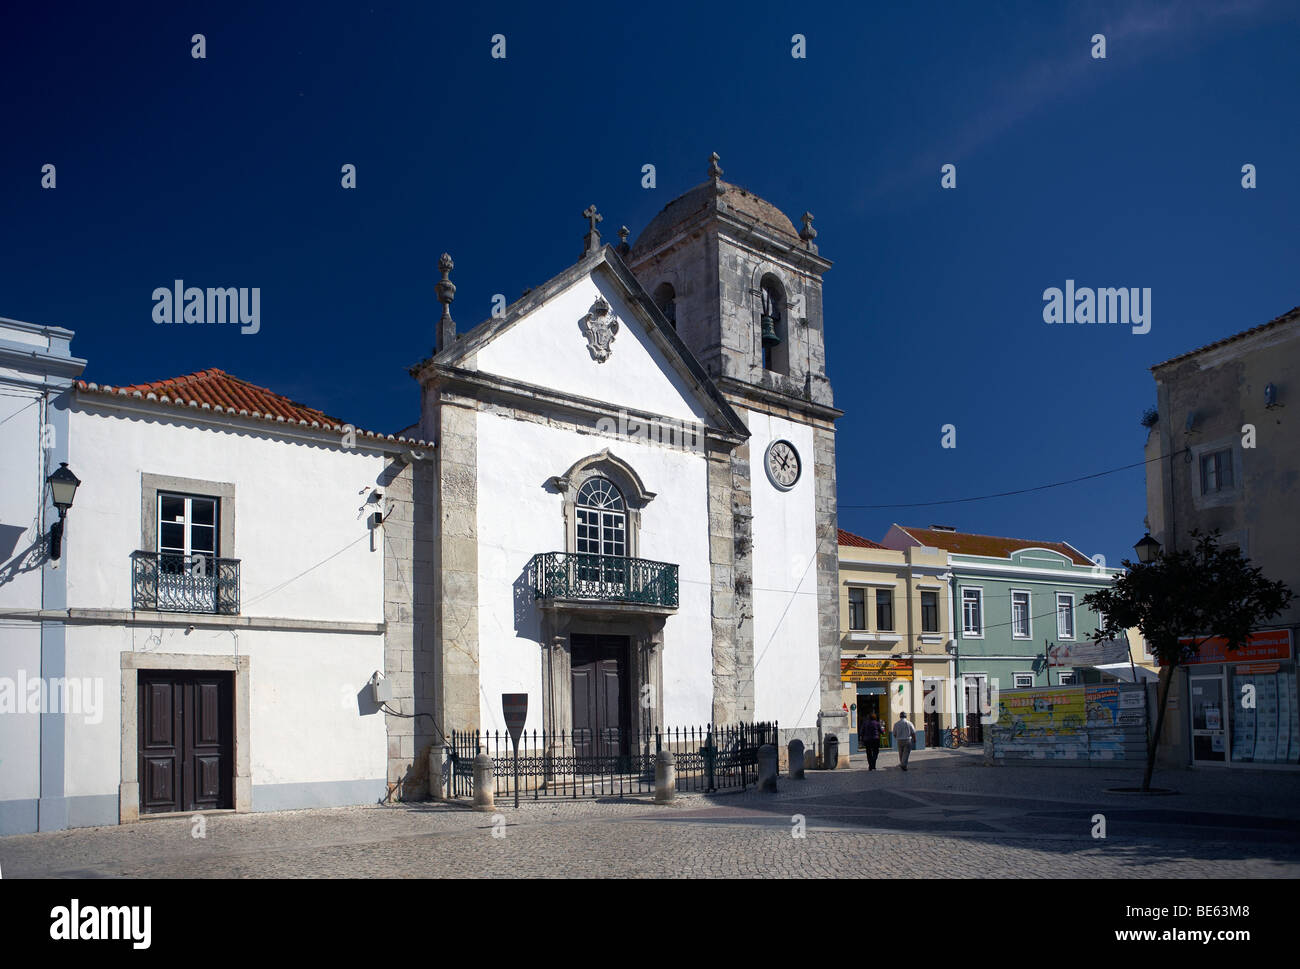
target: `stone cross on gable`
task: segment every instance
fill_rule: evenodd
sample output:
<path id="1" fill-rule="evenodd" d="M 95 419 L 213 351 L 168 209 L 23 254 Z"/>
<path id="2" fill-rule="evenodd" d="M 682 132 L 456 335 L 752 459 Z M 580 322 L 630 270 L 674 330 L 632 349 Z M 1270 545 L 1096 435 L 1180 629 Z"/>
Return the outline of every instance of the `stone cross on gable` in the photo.
<path id="1" fill-rule="evenodd" d="M 594 203 L 586 208 L 582 214 L 589 222 L 589 229 L 585 237 L 585 246 L 584 255 L 598 251 L 600 247 L 600 235 L 597 229 L 597 223 L 603 221 L 603 217 L 598 212 Z"/>

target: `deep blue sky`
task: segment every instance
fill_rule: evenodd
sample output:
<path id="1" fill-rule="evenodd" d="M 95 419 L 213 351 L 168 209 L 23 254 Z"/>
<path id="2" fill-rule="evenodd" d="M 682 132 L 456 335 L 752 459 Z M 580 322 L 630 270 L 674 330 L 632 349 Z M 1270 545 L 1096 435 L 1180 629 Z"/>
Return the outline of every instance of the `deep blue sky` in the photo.
<path id="1" fill-rule="evenodd" d="M 709 151 L 719 151 L 726 176 L 797 216 L 813 210 L 822 254 L 836 263 L 825 279 L 825 329 L 839 422 L 840 526 L 879 540 L 891 522 L 1068 541 L 1115 564 L 1143 532 L 1143 469 L 1025 496 L 934 508 L 869 510 L 847 507 L 978 495 L 1057 481 L 1142 460 L 1141 411 L 1155 401 L 1149 365 L 1267 320 L 1300 302 L 1300 85 L 1294 73 L 1300 22 L 1295 3 L 859 4 L 834 12 L 791 4 L 210 4 L 11 4 L 2 16 L 0 316 L 72 327 L 88 379 L 121 385 L 217 366 L 368 428 L 397 430 L 418 418 L 417 387 L 405 372 L 432 344 L 438 255 L 448 249 L 457 262 L 455 315 L 463 331 L 487 316 L 494 292 L 513 298 L 569 266 L 581 251 L 584 206 L 597 202 L 608 242 L 623 222 L 636 234 L 672 198 L 704 179 Z M 1042 291 L 1072 278 L 1080 285 L 1151 287 L 1153 331 L 1044 325 Z M 178 277 L 194 285 L 262 288 L 262 330 L 154 325 L 151 292 Z M 939 189 L 939 165 L 957 164 L 957 190 Z M 339 187 L 342 163 L 358 165 L 358 190 Z M 940 425 L 957 424 L 958 448 L 940 449 Z M 640 188 L 642 164 L 657 165 L 658 189 Z M 1240 167 L 1257 165 L 1259 188 L 1242 190 Z M 807 35 L 807 60 L 789 56 L 793 33 Z M 57 189 L 41 190 L 40 167 L 57 165 Z M 1090 58 L 1092 34 L 1107 35 L 1107 59 Z M 207 35 L 207 59 L 189 56 L 193 33 Z M 507 59 L 489 58 L 495 32 L 507 35 Z"/>

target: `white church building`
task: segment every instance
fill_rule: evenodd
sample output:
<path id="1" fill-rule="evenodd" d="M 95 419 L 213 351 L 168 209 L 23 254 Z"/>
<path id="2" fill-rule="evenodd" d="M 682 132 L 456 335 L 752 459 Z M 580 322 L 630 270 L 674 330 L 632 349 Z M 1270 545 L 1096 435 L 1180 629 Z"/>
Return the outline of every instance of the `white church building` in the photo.
<path id="1" fill-rule="evenodd" d="M 594 206 L 579 261 L 467 332 L 456 332 L 451 258 L 442 256 L 433 352 L 409 370 L 420 389 L 419 421 L 397 435 L 370 433 L 217 369 L 118 388 L 78 379 L 87 363 L 71 356 L 69 330 L 0 320 L 0 432 L 5 464 L 0 504 L 0 834 L 132 821 L 143 815 L 214 810 L 270 810 L 427 796 L 430 758 L 451 731 L 502 729 L 501 694 L 528 694 L 528 728 L 584 742 L 679 725 L 779 721 L 781 738 L 813 739 L 818 721 L 842 734 L 837 572 L 834 403 L 826 376 L 820 279 L 831 264 L 819 255 L 809 213 L 799 230 L 775 207 L 723 179 L 715 154 L 705 181 L 667 205 L 632 244 L 602 245 Z M 69 471 L 79 481 L 70 507 L 54 507 Z"/>

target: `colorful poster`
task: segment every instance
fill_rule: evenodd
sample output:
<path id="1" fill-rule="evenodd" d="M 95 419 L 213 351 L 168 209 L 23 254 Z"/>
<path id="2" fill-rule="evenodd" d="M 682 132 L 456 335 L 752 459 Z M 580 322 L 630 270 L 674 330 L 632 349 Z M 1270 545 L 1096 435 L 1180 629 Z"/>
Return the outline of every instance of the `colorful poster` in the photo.
<path id="1" fill-rule="evenodd" d="M 1119 720 L 1120 690 L 1116 687 L 1088 686 L 1085 693 L 1086 721 L 1089 727 L 1115 726 Z"/>
<path id="2" fill-rule="evenodd" d="M 1055 736 L 1081 733 L 1086 725 L 1085 690 L 1079 687 L 1052 687 L 999 693 L 998 726 L 1010 729 L 1012 736 Z"/>

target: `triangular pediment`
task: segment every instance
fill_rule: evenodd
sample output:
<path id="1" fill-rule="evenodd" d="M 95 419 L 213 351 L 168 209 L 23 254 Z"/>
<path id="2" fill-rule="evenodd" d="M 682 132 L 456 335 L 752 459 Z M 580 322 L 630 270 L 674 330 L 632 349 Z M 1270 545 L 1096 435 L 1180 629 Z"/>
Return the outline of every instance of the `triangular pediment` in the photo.
<path id="1" fill-rule="evenodd" d="M 612 248 L 605 246 L 506 308 L 501 317 L 489 319 L 464 335 L 432 360 L 433 365 L 475 371 L 485 376 L 545 390 L 547 394 L 597 402 L 613 412 L 624 410 L 700 424 L 729 434 L 748 436 L 744 424 Z"/>

